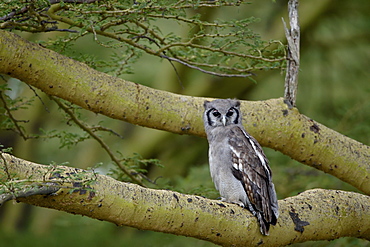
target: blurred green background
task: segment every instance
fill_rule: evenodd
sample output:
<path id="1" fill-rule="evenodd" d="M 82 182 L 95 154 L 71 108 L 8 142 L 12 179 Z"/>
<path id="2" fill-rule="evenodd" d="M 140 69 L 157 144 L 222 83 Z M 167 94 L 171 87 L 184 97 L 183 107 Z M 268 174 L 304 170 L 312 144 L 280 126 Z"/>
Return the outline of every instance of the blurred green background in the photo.
<path id="1" fill-rule="evenodd" d="M 300 112 L 321 123 L 339 132 L 365 144 L 370 145 L 370 4 L 367 0 L 345 1 L 312 0 L 300 2 L 301 42 L 301 66 L 297 104 Z M 48 209 L 39 208 L 19 203 L 7 202 L 0 210 L 0 246 L 102 246 L 214 246 L 207 242 L 190 238 L 134 229 L 127 227 L 118 227 L 110 223 Z M 165 168 L 149 167 L 150 177 L 156 179 L 160 186 L 177 190 L 184 193 L 204 195 L 210 198 L 218 198 L 208 171 L 207 143 L 206 139 L 190 136 L 183 136 L 136 126 L 91 113 L 83 112 L 84 119 L 90 124 L 100 123 L 118 132 L 125 138 L 121 139 L 111 135 L 103 135 L 113 150 L 117 150 L 130 157 L 136 152 L 145 158 L 157 158 Z M 261 100 L 283 96 L 284 88 L 284 75 L 277 71 L 261 71 L 256 75 L 257 84 L 245 79 L 226 79 L 209 76 L 178 66 L 182 86 L 178 81 L 176 74 L 168 62 L 144 55 L 134 67 L 134 73 L 130 75 L 121 75 L 122 78 L 155 88 L 187 95 L 223 98 L 231 97 L 246 100 Z M 102 163 L 99 172 L 107 172 L 110 165 L 109 158 L 95 141 L 89 140 L 72 147 L 60 149 L 60 142 L 56 139 L 46 141 L 36 140 L 23 141 L 20 137 L 11 132 L 1 131 L 0 138 L 2 145 L 13 147 L 14 156 L 40 163 L 48 164 L 53 161 L 57 163 L 70 162 L 71 166 L 86 168 Z M 294 195 L 305 190 L 313 188 L 321 188 L 357 191 L 356 189 L 332 176 L 303 165 L 276 151 L 265 148 L 266 154 L 270 161 L 274 181 L 279 199 Z M 249 16 L 259 17 L 261 21 L 252 27 L 257 32 L 266 40 L 275 39 L 285 40 L 281 16 L 287 21 L 286 12 L 286 1 L 271 1 L 263 0 L 239 7 L 237 12 L 224 8 L 220 10 L 212 10 L 202 13 L 212 19 L 223 18 L 241 18 Z M 47 96 L 38 92 L 43 102 L 37 99 L 29 109 L 20 112 L 19 118 L 31 120 L 26 127 L 29 132 L 38 132 L 40 128 L 45 130 L 62 129 L 68 132 L 80 132 L 77 128 L 68 125 L 55 104 L 49 100 Z M 111 51 L 94 43 L 92 36 L 87 36 L 75 45 L 76 51 L 95 55 L 98 59 L 107 58 Z M 350 238 L 344 238 L 339 240 L 302 243 L 295 246 L 370 246 L 368 241 Z M 16 80 L 11 80 L 14 95 L 31 97 L 35 94 L 28 86 Z M 46 39 L 56 34 L 51 33 L 31 35 L 22 33 L 23 37 L 32 40 Z M 168 29 L 177 28 L 166 23 Z"/>

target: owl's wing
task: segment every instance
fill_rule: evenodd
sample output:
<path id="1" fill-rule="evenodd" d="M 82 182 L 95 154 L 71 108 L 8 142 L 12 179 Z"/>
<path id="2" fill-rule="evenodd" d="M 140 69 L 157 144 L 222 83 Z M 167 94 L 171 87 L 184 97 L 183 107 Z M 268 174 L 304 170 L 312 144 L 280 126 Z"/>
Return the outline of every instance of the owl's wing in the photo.
<path id="1" fill-rule="evenodd" d="M 233 163 L 232 172 L 236 179 L 237 179 L 241 182 L 249 200 L 246 205 L 252 213 L 256 215 L 259 221 L 262 233 L 266 235 L 268 234 L 270 224 L 275 225 L 278 217 L 278 207 L 275 189 L 271 177 L 271 171 L 268 165 L 268 161 L 259 143 L 242 128 L 238 126 L 233 126 L 230 130 L 229 143 L 231 150 Z"/>

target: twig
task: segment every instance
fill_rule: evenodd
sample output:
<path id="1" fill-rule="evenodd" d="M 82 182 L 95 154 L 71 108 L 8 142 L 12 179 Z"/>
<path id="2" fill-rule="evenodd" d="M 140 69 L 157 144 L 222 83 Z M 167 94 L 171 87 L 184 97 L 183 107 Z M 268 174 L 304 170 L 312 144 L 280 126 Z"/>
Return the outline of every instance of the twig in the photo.
<path id="1" fill-rule="evenodd" d="M 37 93 L 36 91 L 31 85 L 27 84 L 28 87 L 32 90 L 34 94 L 40 101 L 44 107 L 46 112 L 50 113 L 50 112 L 44 101 L 42 99 Z"/>
<path id="2" fill-rule="evenodd" d="M 165 50 L 162 51 L 163 54 L 159 55 L 159 57 L 167 59 L 170 63 L 174 69 L 176 73 L 182 87 L 183 87 L 176 68 L 172 62 L 173 61 L 180 63 L 190 68 L 198 70 L 204 73 L 209 74 L 216 76 L 223 77 L 241 77 L 243 78 L 255 75 L 256 74 L 251 73 L 251 72 L 247 74 L 226 74 L 215 72 L 205 70 L 199 67 L 186 62 L 176 58 L 170 57 L 166 55 L 165 54 Z M 149 37 L 142 35 L 143 36 L 133 37 L 134 38 L 145 38 L 157 45 L 157 47 L 161 48 L 159 44 L 153 39 Z"/>
<path id="3" fill-rule="evenodd" d="M 133 175 L 135 171 L 131 171 L 121 164 L 118 158 L 114 156 L 113 152 L 112 152 L 107 144 L 97 135 L 94 132 L 91 128 L 86 126 L 78 119 L 77 118 L 74 113 L 59 100 L 56 97 L 50 96 L 52 100 L 54 100 L 60 108 L 68 114 L 72 121 L 89 135 L 98 142 L 107 153 L 113 162 L 133 181 L 142 186 L 146 186 L 142 183 L 143 182 Z"/>
<path id="4" fill-rule="evenodd" d="M 7 21 L 13 18 L 14 16 L 25 13 L 29 10 L 29 6 L 26 6 L 24 7 L 19 10 L 14 10 L 7 15 L 2 17 L 0 17 L 0 21 Z"/>
<path id="5" fill-rule="evenodd" d="M 234 56 L 235 57 L 246 58 L 263 61 L 268 62 L 276 62 L 284 60 L 286 58 L 274 58 L 272 59 L 261 56 L 260 52 L 260 56 L 256 56 L 248 54 L 244 54 L 236 52 L 224 50 L 218 49 L 220 48 L 215 48 L 211 46 L 206 46 L 193 43 L 189 42 L 183 43 L 177 42 L 179 43 L 171 43 L 166 46 L 164 46 L 159 50 L 155 53 L 160 53 L 167 50 L 170 50 L 170 48 L 179 46 L 180 47 L 184 46 L 185 47 L 198 48 L 196 49 L 206 50 L 212 52 L 217 52 L 226 55 Z"/>
<path id="6" fill-rule="evenodd" d="M 285 91 L 284 95 L 285 101 L 289 106 L 290 108 L 296 106 L 296 98 L 298 83 L 298 77 L 300 61 L 300 51 L 299 47 L 300 43 L 300 30 L 298 14 L 298 0 L 289 0 L 288 6 L 290 29 L 288 29 L 284 20 L 282 19 L 284 26 L 286 36 L 288 45 L 288 52 L 287 57 L 288 59 L 287 64 L 287 68 L 285 80 Z"/>
<path id="7" fill-rule="evenodd" d="M 75 3 L 79 4 L 86 3 L 92 3 L 100 1 L 98 0 L 63 0 L 64 3 Z M 49 0 L 50 4 L 54 4 L 62 2 L 62 0 Z"/>
<path id="8" fill-rule="evenodd" d="M 7 115 L 13 123 L 20 136 L 25 140 L 29 139 L 29 138 L 23 131 L 21 126 L 17 123 L 21 121 L 15 119 L 11 113 L 11 109 L 9 108 L 5 99 L 3 96 L 3 92 L 1 90 L 0 92 L 0 99 L 3 104 L 3 108 L 4 108 L 7 114 Z"/>
<path id="9" fill-rule="evenodd" d="M 216 76 L 223 77 L 240 77 L 244 78 L 246 77 L 253 76 L 256 74 L 249 72 L 251 73 L 245 74 L 227 74 L 214 72 L 205 70 L 198 67 L 185 62 L 179 59 L 173 58 L 174 57 L 169 57 L 165 55 L 161 55 L 159 56 L 168 60 L 177 62 L 182 64 L 190 68 L 192 68 L 200 71 L 204 73 L 209 74 Z"/>
<path id="10" fill-rule="evenodd" d="M 122 139 L 124 139 L 124 137 L 118 133 L 111 129 L 101 126 L 94 126 L 90 128 L 94 131 L 105 131 L 110 133 Z"/>

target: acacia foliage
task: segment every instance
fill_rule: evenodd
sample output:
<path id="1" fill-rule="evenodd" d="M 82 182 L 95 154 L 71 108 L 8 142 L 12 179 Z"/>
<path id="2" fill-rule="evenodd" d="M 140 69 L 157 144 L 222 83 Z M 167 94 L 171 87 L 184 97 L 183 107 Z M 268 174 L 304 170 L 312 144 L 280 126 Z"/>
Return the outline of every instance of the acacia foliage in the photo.
<path id="1" fill-rule="evenodd" d="M 229 19 L 225 20 L 205 18 L 199 13 L 205 10 L 223 7 L 232 8 L 239 12 L 239 6 L 246 3 L 240 0 L 216 1 L 183 0 L 129 1 L 32 1 L 28 3 L 21 0 L 0 2 L 0 29 L 15 30 L 33 33 L 58 32 L 65 33 L 48 40 L 39 40 L 40 44 L 47 47 L 86 63 L 94 68 L 98 68 L 115 76 L 132 73 L 132 66 L 144 53 L 152 55 L 169 61 L 173 67 L 175 62 L 211 75 L 230 77 L 249 77 L 259 70 L 282 69 L 285 59 L 284 46 L 277 40 L 265 41 L 249 27 L 260 20 L 254 17 L 249 17 L 242 19 Z M 96 43 L 110 50 L 111 56 L 110 60 L 99 61 L 92 57 L 72 52 L 71 46 L 80 39 L 91 34 Z M 185 27 L 189 33 L 179 32 Z"/>

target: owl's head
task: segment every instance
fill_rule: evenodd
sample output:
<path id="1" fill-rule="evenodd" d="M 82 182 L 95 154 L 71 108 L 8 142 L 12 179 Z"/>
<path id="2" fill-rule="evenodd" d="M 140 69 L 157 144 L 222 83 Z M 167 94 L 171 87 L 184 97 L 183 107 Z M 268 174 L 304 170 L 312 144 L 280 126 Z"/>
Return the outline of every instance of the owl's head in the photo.
<path id="1" fill-rule="evenodd" d="M 213 127 L 226 126 L 236 124 L 241 124 L 242 117 L 240 111 L 240 103 L 238 100 L 224 99 L 219 99 L 212 101 L 205 101 L 204 104 L 205 111 L 203 116 L 204 124 L 206 128 Z"/>

